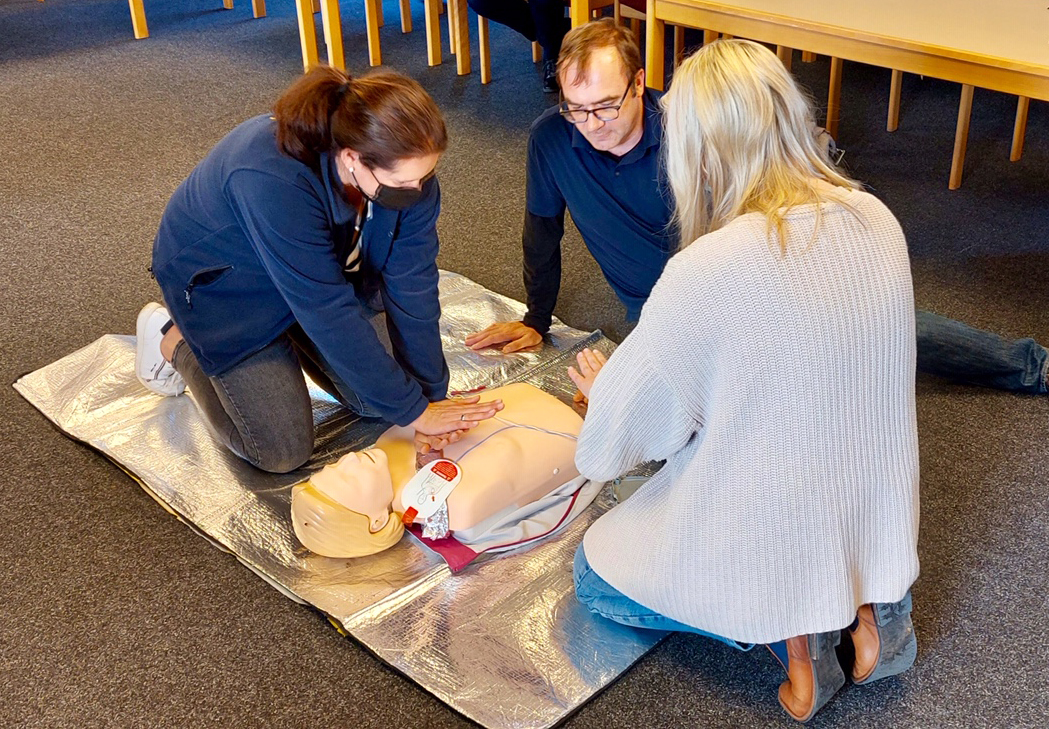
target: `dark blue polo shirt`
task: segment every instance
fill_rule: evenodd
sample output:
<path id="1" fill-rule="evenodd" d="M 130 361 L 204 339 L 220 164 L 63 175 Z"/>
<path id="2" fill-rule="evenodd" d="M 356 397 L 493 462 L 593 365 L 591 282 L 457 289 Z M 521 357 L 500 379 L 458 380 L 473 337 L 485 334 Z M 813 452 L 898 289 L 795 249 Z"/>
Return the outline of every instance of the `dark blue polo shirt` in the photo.
<path id="1" fill-rule="evenodd" d="M 677 237 L 671 226 L 672 200 L 660 162 L 663 129 L 658 93 L 647 89 L 643 99 L 645 108 L 643 136 L 637 145 L 620 159 L 594 149 L 576 127 L 563 119 L 555 107 L 547 110 L 532 125 L 529 142 L 527 168 L 527 213 L 540 218 L 559 218 L 567 208 L 585 243 L 632 320 L 636 319 L 677 243 Z M 529 308 L 553 308 L 553 302 L 537 302 L 530 291 Z M 527 260 L 529 231 L 526 223 L 525 247 Z M 559 255 L 556 277 L 559 283 Z"/>

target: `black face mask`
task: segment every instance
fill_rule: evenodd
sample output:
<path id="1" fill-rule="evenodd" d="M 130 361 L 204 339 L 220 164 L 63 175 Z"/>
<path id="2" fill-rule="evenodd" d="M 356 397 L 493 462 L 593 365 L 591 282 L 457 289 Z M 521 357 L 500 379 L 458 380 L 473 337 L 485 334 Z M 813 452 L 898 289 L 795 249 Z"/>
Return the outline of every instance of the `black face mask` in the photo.
<path id="1" fill-rule="evenodd" d="M 432 171 L 420 181 L 420 189 L 409 187 L 390 187 L 379 183 L 373 196 L 365 195 L 359 183 L 356 179 L 355 174 L 351 172 L 354 181 L 363 196 L 375 204 L 390 210 L 402 211 L 410 208 L 421 200 L 423 193 L 422 187 L 436 174 Z"/>

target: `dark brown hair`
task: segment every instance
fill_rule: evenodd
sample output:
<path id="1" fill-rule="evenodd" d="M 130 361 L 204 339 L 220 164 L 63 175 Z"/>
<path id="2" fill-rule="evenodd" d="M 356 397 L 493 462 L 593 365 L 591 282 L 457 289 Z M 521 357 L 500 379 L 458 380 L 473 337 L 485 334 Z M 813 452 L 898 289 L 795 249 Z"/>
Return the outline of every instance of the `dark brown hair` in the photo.
<path id="1" fill-rule="evenodd" d="M 626 80 L 633 79 L 643 67 L 639 48 L 632 34 L 626 27 L 616 24 L 612 18 L 606 18 L 581 25 L 568 32 L 564 38 L 558 60 L 557 70 L 559 78 L 564 78 L 569 68 L 575 66 L 575 74 L 573 81 L 577 83 L 585 77 L 589 69 L 592 54 L 597 50 L 603 48 L 612 48 L 617 52 L 622 64 Z"/>
<path id="2" fill-rule="evenodd" d="M 364 164 L 371 168 L 392 169 L 399 160 L 443 152 L 447 145 L 447 133 L 442 114 L 429 94 L 414 80 L 401 74 L 387 71 L 373 72 L 356 79 L 337 69 L 327 66 L 314 66 L 288 88 L 277 101 L 273 111 L 278 123 L 277 141 L 283 152 L 314 168 L 322 152 L 351 148 L 359 153 Z"/>

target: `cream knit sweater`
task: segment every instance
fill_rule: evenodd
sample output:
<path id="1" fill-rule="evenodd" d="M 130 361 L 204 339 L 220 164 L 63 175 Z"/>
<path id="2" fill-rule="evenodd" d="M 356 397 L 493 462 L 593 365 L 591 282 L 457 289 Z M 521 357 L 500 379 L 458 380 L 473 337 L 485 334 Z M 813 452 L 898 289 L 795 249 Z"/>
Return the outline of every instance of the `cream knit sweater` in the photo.
<path id="1" fill-rule="evenodd" d="M 800 206 L 787 214 L 788 254 L 767 239 L 765 217 L 748 214 L 695 242 L 672 259 L 654 289 L 636 329 L 617 350 L 596 379 L 575 460 L 582 475 L 608 481 L 644 461 L 666 459 L 668 464 L 633 496 L 604 515 L 585 533 L 584 552 L 593 569 L 614 587 L 637 602 L 673 619 L 737 641 L 763 643 L 846 627 L 862 603 L 899 601 L 918 575 L 918 455 L 915 408 L 915 332 L 913 294 L 906 243 L 896 219 L 880 201 L 865 192 L 851 191 L 845 197 L 861 220 L 839 204 L 824 205 L 821 228 L 814 242 L 815 206 Z"/>

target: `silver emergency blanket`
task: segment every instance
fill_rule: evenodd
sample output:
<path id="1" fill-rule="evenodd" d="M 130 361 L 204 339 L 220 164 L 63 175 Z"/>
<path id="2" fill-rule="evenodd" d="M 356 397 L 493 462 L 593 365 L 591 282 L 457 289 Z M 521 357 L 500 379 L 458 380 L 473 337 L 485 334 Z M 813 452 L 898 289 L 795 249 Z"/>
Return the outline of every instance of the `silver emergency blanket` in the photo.
<path id="1" fill-rule="evenodd" d="M 454 576 L 443 561 L 407 534 L 394 548 L 370 557 L 342 561 L 312 554 L 298 543 L 290 524 L 291 486 L 347 452 L 370 446 L 388 425 L 356 418 L 312 384 L 317 440 L 315 455 L 303 469 L 286 475 L 265 474 L 247 465 L 214 442 L 190 397 L 160 398 L 143 389 L 134 376 L 134 336 L 107 335 L 69 356 L 19 379 L 14 388 L 66 433 L 100 451 L 134 477 L 163 506 L 291 598 L 313 606 L 382 659 L 454 709 L 487 728 L 548 727 L 565 718 L 655 646 L 665 634 L 625 627 L 591 615 L 574 599 L 571 559 L 588 525 L 615 504 L 608 488 L 565 530 L 534 545 L 495 555 L 485 555 Z M 570 403 L 574 389 L 564 370 L 579 350 L 588 345 L 609 354 L 614 346 L 598 332 L 588 334 L 554 322 L 548 342 L 539 351 L 504 355 L 493 349 L 478 353 L 464 348 L 463 337 L 496 321 L 520 319 L 525 307 L 456 274 L 441 272 L 442 336 L 454 392 L 526 381 Z"/>

